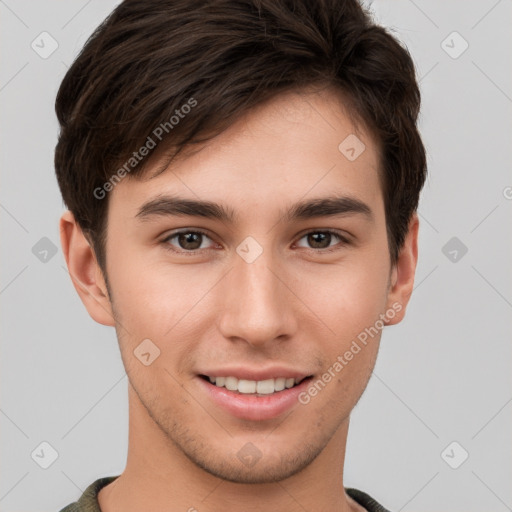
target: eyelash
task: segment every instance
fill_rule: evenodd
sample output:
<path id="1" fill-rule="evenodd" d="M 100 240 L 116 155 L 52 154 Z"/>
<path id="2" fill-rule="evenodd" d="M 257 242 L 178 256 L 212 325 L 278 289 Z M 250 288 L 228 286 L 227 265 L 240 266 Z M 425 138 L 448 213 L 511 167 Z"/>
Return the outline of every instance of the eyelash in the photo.
<path id="1" fill-rule="evenodd" d="M 165 249 L 177 254 L 182 254 L 188 256 L 196 256 L 199 252 L 211 249 L 198 249 L 190 251 L 182 250 L 178 250 L 169 244 L 169 241 L 181 234 L 187 234 L 191 233 L 203 235 L 211 239 L 207 232 L 200 229 L 186 229 L 184 230 L 176 231 L 161 241 Z M 340 249 L 339 245 L 344 246 L 350 244 L 350 242 L 347 238 L 336 231 L 327 229 L 325 230 L 311 230 L 301 235 L 300 240 L 310 234 L 317 233 L 329 234 L 334 236 L 340 240 L 340 243 L 330 248 L 320 249 L 309 248 L 307 250 L 319 253 L 330 253 Z"/>

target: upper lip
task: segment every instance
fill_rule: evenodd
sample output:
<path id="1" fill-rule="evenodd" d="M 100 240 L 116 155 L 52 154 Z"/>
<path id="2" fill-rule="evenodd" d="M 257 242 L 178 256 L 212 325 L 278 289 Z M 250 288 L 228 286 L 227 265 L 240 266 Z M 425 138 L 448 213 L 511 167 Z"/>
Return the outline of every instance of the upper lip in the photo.
<path id="1" fill-rule="evenodd" d="M 233 367 L 231 368 L 226 368 L 210 369 L 199 372 L 200 375 L 204 375 L 210 377 L 227 377 L 232 376 L 238 379 L 258 381 L 279 378 L 293 378 L 298 380 L 302 380 L 311 375 L 311 374 L 283 367 L 273 367 L 264 369 L 258 368 L 260 369 L 245 367 Z"/>

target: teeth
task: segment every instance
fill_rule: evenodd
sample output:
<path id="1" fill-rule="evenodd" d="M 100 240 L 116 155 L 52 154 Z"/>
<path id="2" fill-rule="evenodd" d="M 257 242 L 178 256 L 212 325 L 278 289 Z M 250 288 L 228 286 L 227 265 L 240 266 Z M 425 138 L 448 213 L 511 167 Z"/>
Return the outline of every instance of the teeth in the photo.
<path id="1" fill-rule="evenodd" d="M 285 386 L 286 388 L 290 388 L 294 386 L 295 380 L 292 378 L 287 378 L 285 382 Z"/>
<path id="2" fill-rule="evenodd" d="M 238 389 L 238 379 L 234 377 L 226 377 L 225 380 L 225 386 L 228 390 L 233 391 L 237 391 Z"/>
<path id="3" fill-rule="evenodd" d="M 274 387 L 275 385 L 275 391 L 281 391 L 285 389 L 286 378 L 277 378 L 276 380 L 275 378 L 275 382 Z"/>
<path id="4" fill-rule="evenodd" d="M 288 389 L 299 383 L 302 379 L 286 378 L 280 378 L 257 381 L 242 379 L 238 379 L 232 376 L 224 377 L 212 377 L 208 377 L 210 382 L 218 387 L 224 387 L 231 391 L 237 391 L 243 394 L 255 394 L 266 395 Z"/>
<path id="5" fill-rule="evenodd" d="M 240 379 L 238 382 L 237 390 L 242 393 L 247 393 L 247 394 L 256 392 L 257 385 L 256 381 L 246 380 Z M 260 382 L 258 382 L 259 386 Z"/>

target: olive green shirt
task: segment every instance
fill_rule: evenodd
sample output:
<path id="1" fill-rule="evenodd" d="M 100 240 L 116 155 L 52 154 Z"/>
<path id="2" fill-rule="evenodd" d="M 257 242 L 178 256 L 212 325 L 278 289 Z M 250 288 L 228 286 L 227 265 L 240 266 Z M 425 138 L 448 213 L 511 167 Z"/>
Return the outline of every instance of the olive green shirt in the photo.
<path id="1" fill-rule="evenodd" d="M 107 485 L 116 479 L 120 475 L 100 478 L 88 486 L 77 502 L 71 503 L 59 512 L 101 512 L 98 502 L 97 496 L 101 488 Z M 352 499 L 365 508 L 369 512 L 390 512 L 367 494 L 359 490 L 351 488 L 345 488 L 346 492 Z"/>

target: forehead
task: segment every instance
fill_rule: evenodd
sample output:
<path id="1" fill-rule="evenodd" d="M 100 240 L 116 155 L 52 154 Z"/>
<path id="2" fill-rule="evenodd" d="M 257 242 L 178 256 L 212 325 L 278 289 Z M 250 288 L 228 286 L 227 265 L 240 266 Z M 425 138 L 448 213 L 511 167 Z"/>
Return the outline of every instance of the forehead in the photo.
<path id="1" fill-rule="evenodd" d="M 123 180 L 110 194 L 111 209 L 121 208 L 129 211 L 134 218 L 143 203 L 164 193 L 170 193 L 195 199 L 207 199 L 220 202 L 228 196 L 232 210 L 253 208 L 267 209 L 273 205 L 280 208 L 291 201 L 328 194 L 349 195 L 371 203 L 380 203 L 382 198 L 379 176 L 379 149 L 369 133 L 353 123 L 339 94 L 331 88 L 318 92 L 292 92 L 284 93 L 253 109 L 216 137 L 189 152 L 185 151 L 168 166 L 164 157 L 156 158 L 148 164 L 142 176 Z"/>

